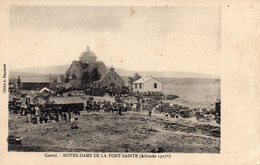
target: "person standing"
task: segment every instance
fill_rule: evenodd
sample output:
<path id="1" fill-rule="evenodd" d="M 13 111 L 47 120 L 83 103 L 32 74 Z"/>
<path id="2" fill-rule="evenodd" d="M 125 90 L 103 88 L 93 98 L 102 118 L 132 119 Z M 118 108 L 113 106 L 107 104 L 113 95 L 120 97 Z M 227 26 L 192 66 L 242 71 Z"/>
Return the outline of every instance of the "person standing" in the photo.
<path id="1" fill-rule="evenodd" d="M 71 128 L 74 129 L 74 120 L 75 122 L 74 118 L 71 118 L 70 123 L 71 121 Z"/>
<path id="2" fill-rule="evenodd" d="M 30 98 L 31 97 L 27 96 L 25 102 L 28 107 L 30 104 Z"/>
<path id="3" fill-rule="evenodd" d="M 31 114 L 28 112 L 26 116 L 27 116 L 27 118 L 26 122 L 29 123 L 30 120 L 31 122 Z"/>
<path id="4" fill-rule="evenodd" d="M 41 114 L 40 109 L 38 106 L 37 107 L 36 105 L 35 110 L 36 124 L 38 124 L 40 117 L 40 112 Z"/>
<path id="5" fill-rule="evenodd" d="M 70 108 L 68 112 L 69 121 L 71 121 L 71 115 Z"/>
<path id="6" fill-rule="evenodd" d="M 151 116 L 152 114 L 152 108 L 149 108 L 148 112 L 148 116 Z"/>
<path id="7" fill-rule="evenodd" d="M 78 125 L 78 119 L 79 118 L 75 117 L 74 124 L 74 129 L 78 129 L 79 128 Z"/>
<path id="8" fill-rule="evenodd" d="M 67 121 L 67 117 L 66 113 L 63 113 L 63 117 L 64 121 Z"/>
<path id="9" fill-rule="evenodd" d="M 140 103 L 138 101 L 136 104 L 136 110 L 137 112 L 140 111 Z"/>
<path id="10" fill-rule="evenodd" d="M 122 110 L 123 106 L 122 108 L 122 103 L 119 103 L 118 105 L 118 109 L 119 115 L 122 115 Z"/>
<path id="11" fill-rule="evenodd" d="M 79 128 L 78 125 L 78 119 L 76 116 L 74 120 L 74 118 L 71 118 L 71 129 L 78 129 Z"/>
<path id="12" fill-rule="evenodd" d="M 55 114 L 55 118 L 56 122 L 59 122 L 59 116 L 57 112 Z"/>

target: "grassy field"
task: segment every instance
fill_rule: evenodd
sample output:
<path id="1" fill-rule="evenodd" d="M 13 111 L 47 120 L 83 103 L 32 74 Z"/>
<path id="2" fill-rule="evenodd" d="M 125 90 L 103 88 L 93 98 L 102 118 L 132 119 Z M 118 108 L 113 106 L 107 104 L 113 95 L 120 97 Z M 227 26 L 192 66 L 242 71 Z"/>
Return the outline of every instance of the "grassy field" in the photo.
<path id="1" fill-rule="evenodd" d="M 123 113 L 123 116 L 110 113 L 98 112 L 93 112 L 89 113 L 83 112 L 79 119 L 79 130 L 71 130 L 69 122 L 61 121 L 57 123 L 51 123 L 34 125 L 31 123 L 26 123 L 26 117 L 10 114 L 9 117 L 9 135 L 22 136 L 23 142 L 21 147 L 8 146 L 10 151 L 42 152 L 49 151 L 66 152 L 70 151 L 87 152 L 153 152 L 159 149 L 163 152 L 205 153 L 220 153 L 220 137 L 215 137 L 210 133 L 212 129 L 220 130 L 220 124 L 199 122 L 193 119 L 175 119 L 155 114 L 151 117 L 147 117 L 147 111 L 141 113 L 133 112 Z M 210 108 L 214 108 L 215 99 L 220 99 L 220 79 L 214 79 L 164 78 L 160 79 L 164 82 L 164 93 L 178 95 L 179 98 L 170 102 L 193 107 Z M 96 102 L 108 98 L 95 97 Z"/>
<path id="2" fill-rule="evenodd" d="M 102 112 L 83 113 L 79 118 L 79 130 L 71 130 L 69 122 L 62 121 L 57 123 L 50 123 L 34 125 L 31 123 L 26 123 L 26 117 L 11 114 L 9 117 L 9 135 L 23 136 L 23 142 L 21 147 L 9 147 L 9 151 L 31 151 L 40 152 L 49 151 L 66 152 L 70 151 L 99 152 L 153 152 L 159 149 L 163 152 L 206 153 L 220 153 L 220 138 L 212 136 L 209 132 L 213 129 L 221 130 L 218 124 L 212 124 L 194 121 L 187 119 L 174 119 L 158 115 L 154 115 L 151 117 L 147 116 L 146 113 L 127 112 L 120 116 L 116 114 Z"/>

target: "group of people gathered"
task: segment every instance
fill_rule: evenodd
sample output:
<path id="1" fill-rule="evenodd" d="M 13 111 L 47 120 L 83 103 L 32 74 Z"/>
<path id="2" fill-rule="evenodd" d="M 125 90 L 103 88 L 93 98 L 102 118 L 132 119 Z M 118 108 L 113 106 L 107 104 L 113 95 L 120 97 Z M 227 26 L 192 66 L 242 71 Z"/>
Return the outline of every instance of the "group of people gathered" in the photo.
<path id="1" fill-rule="evenodd" d="M 78 128 L 77 124 L 78 118 L 79 117 L 75 117 L 80 115 L 80 112 L 76 109 L 67 109 L 65 110 L 61 108 L 63 107 L 46 108 L 44 105 L 36 103 L 37 104 L 31 103 L 30 103 L 27 98 L 24 104 L 23 103 L 20 98 L 15 98 L 12 103 L 9 107 L 10 111 L 15 114 L 19 114 L 22 116 L 26 116 L 26 122 L 28 123 L 39 124 L 50 123 L 54 121 L 56 122 L 63 121 L 71 122 L 71 127 L 74 128 Z"/>
<path id="2" fill-rule="evenodd" d="M 197 110 L 192 110 L 188 107 L 184 107 L 177 105 L 170 105 L 169 103 L 165 103 L 160 100 L 160 101 L 147 98 L 136 99 L 136 101 L 129 101 L 123 99 L 123 97 L 116 97 L 115 101 L 96 101 L 93 97 L 89 97 L 86 101 L 84 105 L 84 110 L 88 112 L 94 111 L 99 112 L 99 111 L 115 113 L 121 115 L 125 112 L 130 111 L 134 111 L 139 112 L 145 110 L 150 117 L 154 113 L 164 114 L 171 117 L 176 118 L 180 117 L 185 118 L 192 116 L 191 113 L 197 112 L 194 114 L 203 119 L 205 113 Z M 12 102 L 14 103 L 9 107 L 13 112 L 17 114 L 19 110 L 22 116 L 27 116 L 27 123 L 31 122 L 34 124 L 40 124 L 52 122 L 53 120 L 57 122 L 61 121 L 77 121 L 72 116 L 80 115 L 80 112 L 77 107 L 69 106 L 71 107 L 55 107 L 47 108 L 41 104 L 31 104 L 29 97 L 25 99 L 24 105 L 19 98 Z M 201 115 L 196 115 L 198 113 Z"/>

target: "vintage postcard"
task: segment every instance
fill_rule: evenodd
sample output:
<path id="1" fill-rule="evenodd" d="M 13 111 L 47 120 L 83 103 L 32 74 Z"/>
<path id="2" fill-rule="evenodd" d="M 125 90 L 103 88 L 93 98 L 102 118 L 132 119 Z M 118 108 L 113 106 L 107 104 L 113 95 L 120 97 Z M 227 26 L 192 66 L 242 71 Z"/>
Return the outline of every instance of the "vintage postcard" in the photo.
<path id="1" fill-rule="evenodd" d="M 143 161 L 154 163 L 161 161 L 182 164 L 206 164 L 210 163 L 223 164 L 259 164 L 259 128 L 257 124 L 259 112 L 255 113 L 257 106 L 256 99 L 258 95 L 259 79 L 256 75 L 259 62 L 259 41 L 250 40 L 251 32 L 259 37 L 260 9 L 251 4 L 241 3 L 234 4 L 212 3 L 191 3 L 190 5 L 161 3 L 148 4 L 142 3 L 121 4 L 95 3 L 65 4 L 27 2 L 21 3 L 17 2 L 7 3 L 2 2 L 1 16 L 6 24 L 1 24 L 1 69 L 1 131 L 1 149 L 0 162 L 7 164 L 15 164 L 12 159 L 25 164 L 47 164 L 59 161 L 66 163 L 75 161 L 81 163 L 90 162 Z M 252 47 L 243 46 L 245 36 Z M 252 50 L 251 54 L 244 51 Z M 248 105 L 248 110 L 243 108 Z"/>

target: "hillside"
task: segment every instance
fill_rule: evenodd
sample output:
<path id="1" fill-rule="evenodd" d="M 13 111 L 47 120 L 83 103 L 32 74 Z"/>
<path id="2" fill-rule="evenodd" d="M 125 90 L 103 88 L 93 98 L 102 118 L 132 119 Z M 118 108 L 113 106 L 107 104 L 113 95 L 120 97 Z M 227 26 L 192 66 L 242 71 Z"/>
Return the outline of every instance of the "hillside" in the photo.
<path id="1" fill-rule="evenodd" d="M 199 73 L 188 72 L 170 71 L 132 71 L 124 69 L 118 68 L 116 68 L 117 73 L 122 76 L 132 76 L 137 72 L 143 76 L 146 76 L 151 75 L 154 77 L 163 77 L 182 78 L 204 78 L 215 79 L 215 78 L 219 79 L 219 77 L 217 76 L 207 74 Z M 10 77 L 13 77 L 13 75 L 26 74 L 65 74 L 66 70 L 68 69 L 70 65 L 69 64 L 67 65 L 53 66 L 45 67 L 35 67 L 16 69 L 10 69 Z"/>
<path id="2" fill-rule="evenodd" d="M 28 68 L 14 69 L 10 69 L 10 74 L 18 73 L 35 74 L 35 73 L 38 74 L 65 74 L 66 70 L 68 69 L 70 65 L 60 65 L 58 66 L 41 67 L 32 67 Z"/>

